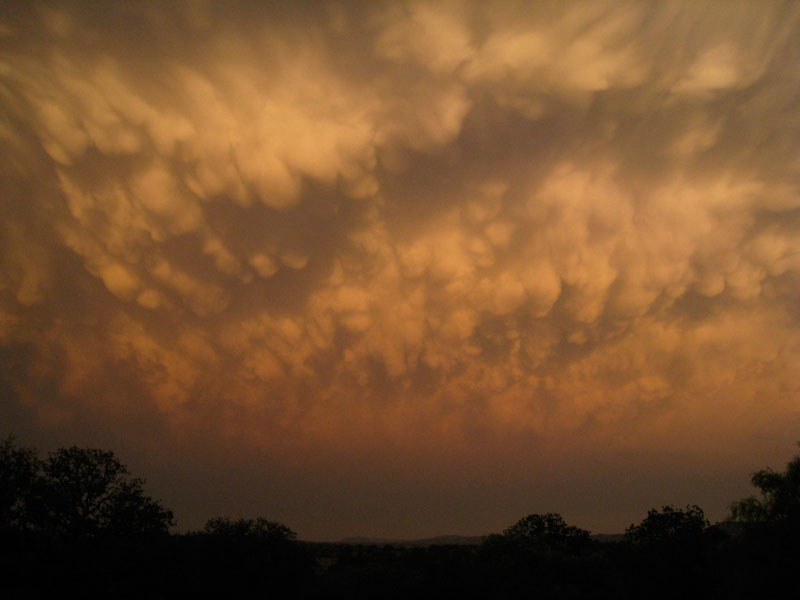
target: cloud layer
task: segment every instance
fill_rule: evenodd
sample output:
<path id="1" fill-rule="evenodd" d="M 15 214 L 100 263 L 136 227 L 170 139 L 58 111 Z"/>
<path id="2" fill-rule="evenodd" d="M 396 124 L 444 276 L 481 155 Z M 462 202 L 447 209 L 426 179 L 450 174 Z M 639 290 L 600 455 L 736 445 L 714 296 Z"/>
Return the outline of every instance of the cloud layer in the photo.
<path id="1" fill-rule="evenodd" d="M 188 450 L 208 442 L 247 466 L 263 459 L 297 487 L 275 494 L 274 508 L 314 535 L 343 534 L 363 517 L 376 532 L 429 532 L 453 507 L 434 509 L 402 525 L 378 517 L 395 487 L 400 514 L 440 484 L 457 496 L 476 481 L 508 490 L 505 500 L 476 499 L 451 515 L 453 528 L 504 527 L 532 494 L 528 473 L 588 490 L 594 468 L 627 498 L 609 499 L 605 515 L 553 489 L 533 503 L 559 498 L 587 527 L 619 527 L 617 512 L 652 500 L 622 483 L 653 461 L 665 473 L 676 460 L 693 461 L 704 474 L 748 470 L 741 455 L 783 457 L 783 442 L 796 434 L 800 360 L 800 149 L 796 99 L 800 93 L 800 11 L 793 3 L 581 3 L 445 2 L 192 4 L 135 3 L 100 12 L 85 3 L 13 3 L 0 22 L 0 115 L 1 181 L 0 338 L 8 425 L 52 441 L 71 435 L 123 444 L 135 456 Z M 681 490 L 686 473 L 651 487 L 684 502 L 734 500 L 720 492 Z M 309 496 L 331 487 L 340 515 L 321 525 Z M 342 490 L 356 483 L 384 490 L 381 501 L 365 508 Z M 332 468 L 342 488 L 321 475 Z"/>

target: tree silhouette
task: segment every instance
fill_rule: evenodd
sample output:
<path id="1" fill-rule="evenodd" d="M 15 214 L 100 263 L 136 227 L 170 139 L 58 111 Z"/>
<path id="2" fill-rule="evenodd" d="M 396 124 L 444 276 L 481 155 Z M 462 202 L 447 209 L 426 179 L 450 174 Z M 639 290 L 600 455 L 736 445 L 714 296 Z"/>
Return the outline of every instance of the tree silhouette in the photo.
<path id="1" fill-rule="evenodd" d="M 651 509 L 644 520 L 638 525 L 630 525 L 626 530 L 626 538 L 631 541 L 639 543 L 657 543 L 672 540 L 687 540 L 699 537 L 709 525 L 701 508 L 695 504 L 682 509 L 678 509 L 672 506 L 663 506 L 661 510 Z"/>
<path id="2" fill-rule="evenodd" d="M 751 479 L 752 484 L 761 491 L 761 498 L 750 497 L 731 504 L 731 512 L 734 520 L 747 523 L 787 522 L 796 523 L 800 522 L 800 454 L 791 460 L 783 473 L 778 473 L 769 468 L 756 472 Z"/>
<path id="3" fill-rule="evenodd" d="M 233 520 L 227 517 L 216 517 L 208 521 L 204 528 L 205 533 L 222 536 L 254 538 L 271 541 L 282 541 L 296 538 L 296 533 L 288 527 L 280 523 L 262 518 Z"/>
<path id="4" fill-rule="evenodd" d="M 34 450 L 16 446 L 13 437 L 8 437 L 0 446 L 0 531 L 16 530 L 26 529 L 32 494 L 36 483 L 40 468 L 40 464 Z"/>
<path id="5" fill-rule="evenodd" d="M 95 536 L 105 534 L 124 536 L 166 533 L 174 521 L 173 514 L 143 492 L 144 479 L 130 477 L 128 470 L 111 452 L 98 449 L 84 449 L 74 446 L 69 448 L 63 448 L 51 453 L 42 465 L 42 478 L 38 496 L 39 504 L 38 516 L 47 530 L 70 537 Z"/>
<path id="6" fill-rule="evenodd" d="M 0 508 L 3 512 L 3 522 L 6 527 L 19 531 L 29 531 L 66 538 L 93 537 L 105 535 L 124 537 L 166 533 L 174 521 L 173 513 L 145 494 L 143 488 L 144 480 L 131 477 L 126 467 L 111 452 L 98 449 L 63 448 L 49 454 L 48 459 L 40 460 L 35 451 L 16 447 L 11 437 L 0 448 Z"/>
<path id="7" fill-rule="evenodd" d="M 559 513 L 548 513 L 544 514 L 530 514 L 503 531 L 503 536 L 508 539 L 528 543 L 537 544 L 553 548 L 579 545 L 588 541 L 590 535 L 588 531 L 567 524 Z"/>

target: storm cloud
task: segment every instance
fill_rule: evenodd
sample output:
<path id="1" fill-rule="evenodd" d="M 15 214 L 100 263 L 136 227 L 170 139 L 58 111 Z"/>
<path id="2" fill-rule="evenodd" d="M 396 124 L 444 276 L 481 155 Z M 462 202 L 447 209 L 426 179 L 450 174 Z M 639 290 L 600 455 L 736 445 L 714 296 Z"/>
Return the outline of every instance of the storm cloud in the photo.
<path id="1" fill-rule="evenodd" d="M 0 256 L 0 381 L 5 429 L 47 444 L 80 442 L 121 448 L 148 475 L 187 527 L 222 511 L 269 510 L 307 536 L 487 532 L 534 510 L 556 510 L 591 529 L 617 530 L 655 503 L 702 502 L 719 519 L 764 458 L 779 462 L 797 436 L 800 350 L 800 5 L 774 2 L 501 2 L 269 3 L 126 3 L 99 9 L 88 2 L 9 3 L 0 17 Z M 187 488 L 213 473 L 225 481 L 191 496 Z"/>

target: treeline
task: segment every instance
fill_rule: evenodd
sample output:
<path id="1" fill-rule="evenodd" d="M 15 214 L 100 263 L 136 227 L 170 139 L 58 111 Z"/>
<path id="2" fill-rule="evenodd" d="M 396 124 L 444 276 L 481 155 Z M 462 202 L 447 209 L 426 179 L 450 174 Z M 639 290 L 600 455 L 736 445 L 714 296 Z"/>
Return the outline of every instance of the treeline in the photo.
<path id="1" fill-rule="evenodd" d="M 133 477 L 110 451 L 74 447 L 56 450 L 45 458 L 7 438 L 0 446 L 0 596 L 7 598 L 56 597 L 70 592 L 86 597 L 141 598 L 193 597 L 368 598 L 448 597 L 515 598 L 667 598 L 680 594 L 712 598 L 774 597 L 796 587 L 794 574 L 800 559 L 800 455 L 792 459 L 782 473 L 767 468 L 751 478 L 760 495 L 732 503 L 730 519 L 712 526 L 698 505 L 651 509 L 640 523 L 630 525 L 620 541 L 601 542 L 555 513 L 528 515 L 498 534 L 488 535 L 480 544 L 412 547 L 299 542 L 290 527 L 262 518 L 247 519 L 211 518 L 202 531 L 171 535 L 174 514 L 144 492 L 144 480 Z"/>

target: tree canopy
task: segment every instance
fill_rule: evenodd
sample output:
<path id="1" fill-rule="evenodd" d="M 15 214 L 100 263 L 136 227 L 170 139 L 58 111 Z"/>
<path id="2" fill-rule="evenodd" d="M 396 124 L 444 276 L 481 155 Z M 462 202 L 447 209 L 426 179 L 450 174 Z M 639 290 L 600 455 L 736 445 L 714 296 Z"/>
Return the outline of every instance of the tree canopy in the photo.
<path id="1" fill-rule="evenodd" d="M 27 522 L 29 502 L 36 484 L 40 466 L 35 451 L 25 448 L 21 448 L 16 445 L 13 437 L 9 437 L 0 444 L 0 526 L 4 530 L 18 530 L 24 528 Z"/>
<path id="2" fill-rule="evenodd" d="M 226 517 L 217 517 L 207 521 L 203 532 L 213 535 L 254 538 L 271 541 L 282 541 L 296 538 L 296 533 L 288 527 L 280 523 L 262 518 L 250 519 L 241 518 L 236 520 Z"/>
<path id="3" fill-rule="evenodd" d="M 144 479 L 131 477 L 125 465 L 120 462 L 112 452 L 98 449 L 73 447 L 57 449 L 42 461 L 34 450 L 18 448 L 10 437 L 0 448 L 0 489 L 4 522 L 9 528 L 21 531 L 30 531 L 62 537 L 133 536 L 166 533 L 174 521 L 173 513 L 143 492 Z"/>
<path id="4" fill-rule="evenodd" d="M 655 543 L 673 540 L 684 540 L 701 535 L 710 524 L 706 519 L 703 511 L 698 505 L 691 505 L 682 510 L 671 506 L 663 506 L 661 510 L 651 509 L 643 521 L 637 525 L 632 524 L 626 530 L 626 538 L 631 541 L 641 543 Z"/>
<path id="5" fill-rule="evenodd" d="M 590 535 L 588 531 L 567 524 L 559 513 L 547 513 L 545 514 L 531 514 L 523 518 L 503 531 L 503 536 L 511 540 L 538 544 L 554 548 L 588 541 Z"/>
<path id="6" fill-rule="evenodd" d="M 783 473 L 776 472 L 769 468 L 758 471 L 752 476 L 751 483 L 762 492 L 760 498 L 752 497 L 746 498 L 732 504 L 731 509 L 732 516 L 735 520 L 746 523 L 789 522 L 796 523 L 800 522 L 800 455 L 796 455 L 787 465 Z"/>

